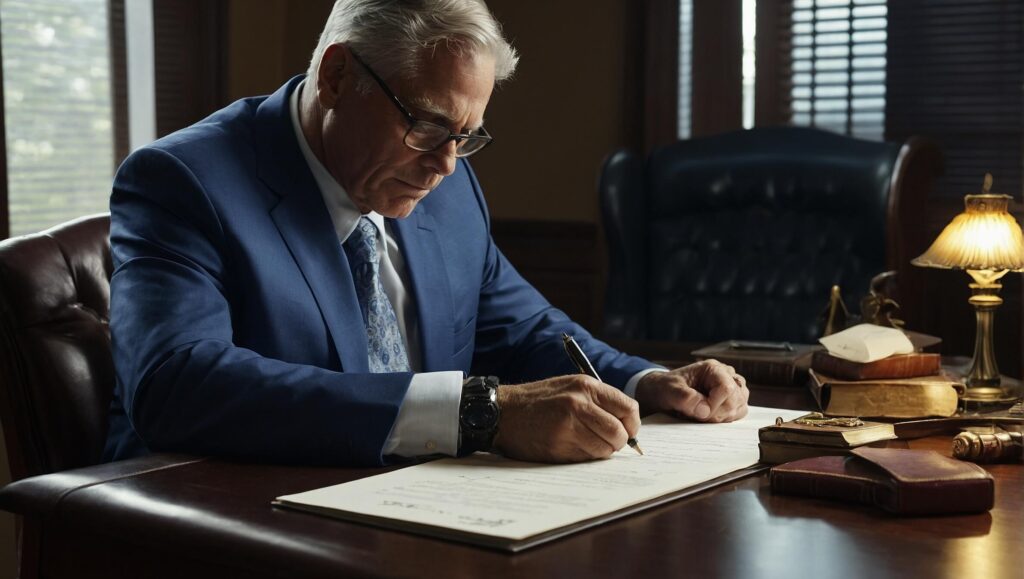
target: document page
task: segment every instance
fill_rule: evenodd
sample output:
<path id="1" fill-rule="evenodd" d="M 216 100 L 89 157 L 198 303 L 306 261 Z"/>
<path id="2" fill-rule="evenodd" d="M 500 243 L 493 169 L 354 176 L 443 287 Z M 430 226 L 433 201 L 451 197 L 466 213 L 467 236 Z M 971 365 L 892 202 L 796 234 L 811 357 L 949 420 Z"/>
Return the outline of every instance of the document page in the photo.
<path id="1" fill-rule="evenodd" d="M 775 423 L 776 416 L 788 421 L 807 412 L 750 406 L 747 418 L 727 424 L 703 424 L 680 421 L 661 414 L 645 419 L 637 437 L 645 453 L 641 456 L 627 446 L 608 459 L 584 463 L 553 465 L 522 462 L 484 453 L 458 459 L 443 459 L 308 492 L 279 497 L 276 503 L 330 515 L 372 522 L 379 519 L 407 523 L 414 527 L 429 526 L 515 541 L 573 524 L 690 487 L 755 464 L 758 459 L 758 428 Z"/>

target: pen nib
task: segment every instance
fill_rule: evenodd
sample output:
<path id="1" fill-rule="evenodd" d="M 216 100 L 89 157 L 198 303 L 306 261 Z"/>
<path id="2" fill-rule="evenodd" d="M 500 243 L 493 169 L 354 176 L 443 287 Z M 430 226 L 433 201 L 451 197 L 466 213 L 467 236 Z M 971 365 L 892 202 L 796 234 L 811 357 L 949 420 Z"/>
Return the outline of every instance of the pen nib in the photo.
<path id="1" fill-rule="evenodd" d="M 635 439 L 629 439 L 627 443 L 630 447 L 636 451 L 640 455 L 644 455 L 643 451 Z"/>

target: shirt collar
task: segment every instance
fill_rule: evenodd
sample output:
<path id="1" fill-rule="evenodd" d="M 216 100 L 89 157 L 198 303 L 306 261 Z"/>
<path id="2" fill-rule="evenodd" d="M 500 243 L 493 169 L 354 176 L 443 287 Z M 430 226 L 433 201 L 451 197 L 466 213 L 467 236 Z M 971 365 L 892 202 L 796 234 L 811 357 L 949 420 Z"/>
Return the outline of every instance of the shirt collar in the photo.
<path id="1" fill-rule="evenodd" d="M 299 96 L 307 80 L 302 80 L 289 97 L 289 108 L 293 127 L 301 152 L 309 167 L 319 188 L 339 239 L 343 243 L 348 239 L 362 215 L 345 190 L 333 177 L 313 153 L 306 140 L 300 124 L 298 108 Z M 372 211 L 366 215 L 375 225 L 379 233 L 384 232 L 384 217 Z"/>

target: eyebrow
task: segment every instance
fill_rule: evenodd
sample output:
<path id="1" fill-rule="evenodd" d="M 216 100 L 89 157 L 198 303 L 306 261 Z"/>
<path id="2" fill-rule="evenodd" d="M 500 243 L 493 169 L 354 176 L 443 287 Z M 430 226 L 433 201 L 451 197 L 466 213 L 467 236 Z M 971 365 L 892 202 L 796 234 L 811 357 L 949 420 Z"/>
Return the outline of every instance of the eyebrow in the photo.
<path id="1" fill-rule="evenodd" d="M 442 119 L 451 125 L 456 124 L 453 112 L 437 104 L 428 97 L 422 96 L 410 98 L 410 104 L 421 111 L 436 118 Z M 480 124 L 470 129 L 472 131 L 477 130 L 485 124 L 482 118 Z"/>

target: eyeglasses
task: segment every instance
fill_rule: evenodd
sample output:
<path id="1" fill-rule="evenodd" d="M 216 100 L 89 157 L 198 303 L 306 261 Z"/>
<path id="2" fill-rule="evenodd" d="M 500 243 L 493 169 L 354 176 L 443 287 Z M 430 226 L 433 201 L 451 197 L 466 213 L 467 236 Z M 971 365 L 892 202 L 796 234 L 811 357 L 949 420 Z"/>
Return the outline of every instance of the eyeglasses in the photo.
<path id="1" fill-rule="evenodd" d="M 382 79 L 352 50 L 351 55 L 361 64 L 403 115 L 406 119 L 409 125 L 404 137 L 404 144 L 414 150 L 425 152 L 435 151 L 451 141 L 456 141 L 456 157 L 467 157 L 479 151 L 491 143 L 493 139 L 483 127 L 467 133 L 453 133 L 448 128 L 438 124 L 419 119 L 412 115 Z"/>

